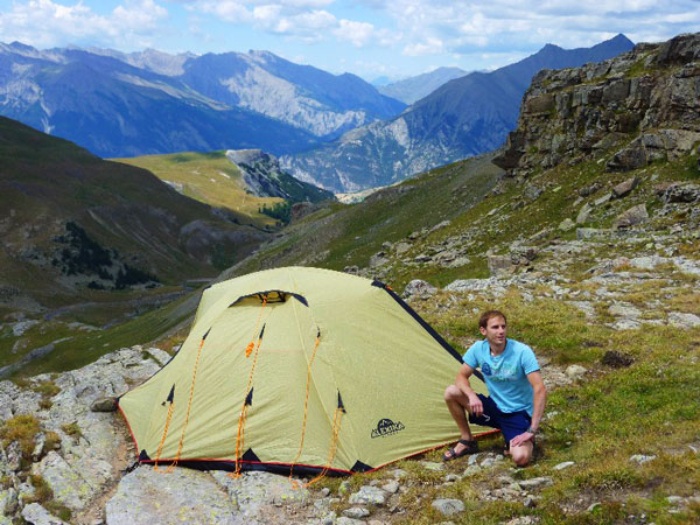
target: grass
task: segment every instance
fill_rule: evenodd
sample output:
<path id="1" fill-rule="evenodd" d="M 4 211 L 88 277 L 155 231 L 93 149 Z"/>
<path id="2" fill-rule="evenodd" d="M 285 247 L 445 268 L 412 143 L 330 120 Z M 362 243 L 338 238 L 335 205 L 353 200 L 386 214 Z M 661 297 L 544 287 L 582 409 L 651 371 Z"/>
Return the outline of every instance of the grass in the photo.
<path id="1" fill-rule="evenodd" d="M 246 186 L 242 179 L 242 175 L 237 166 L 227 159 L 224 151 L 208 153 L 197 153 L 191 152 L 166 155 L 154 155 L 131 158 L 114 159 L 119 162 L 147 169 L 164 181 L 172 185 L 183 195 L 218 208 L 224 208 L 241 215 L 243 222 L 247 222 L 261 228 L 275 226 L 275 220 L 259 211 L 264 204 L 270 207 L 276 203 L 283 202 L 281 198 L 265 197 L 257 197 L 246 191 Z"/>
<path id="2" fill-rule="evenodd" d="M 688 524 L 700 521 L 700 504 L 672 509 L 667 496 L 695 497 L 700 483 L 700 457 L 689 445 L 700 446 L 700 367 L 700 328 L 678 330 L 671 326 L 650 326 L 640 330 L 619 332 L 602 325 L 589 325 L 566 304 L 549 298 L 528 303 L 519 292 L 508 292 L 498 304 L 510 314 L 511 337 L 526 341 L 554 363 L 583 363 L 588 370 L 584 381 L 550 391 L 545 419 L 542 424 L 541 455 L 535 464 L 514 472 L 509 461 L 446 485 L 444 472 L 428 470 L 418 460 L 404 460 L 395 465 L 408 473 L 401 482 L 404 491 L 398 504 L 405 512 L 391 517 L 392 524 L 430 524 L 448 520 L 430 506 L 436 498 L 458 498 L 466 504 L 465 512 L 448 518 L 453 524 L 500 524 L 519 516 L 534 516 L 543 524 L 596 524 L 639 523 L 630 516 L 646 516 L 640 523 Z M 446 293 L 417 305 L 439 332 L 450 335 L 452 340 L 467 342 L 478 335 L 473 309 L 481 309 L 488 304 L 485 299 L 450 301 Z M 505 475 L 522 480 L 547 475 L 554 482 L 540 492 L 536 507 L 527 509 L 521 501 L 484 500 L 485 491 L 498 488 L 498 477 Z M 349 493 L 368 483 L 380 485 L 393 474 L 391 466 L 367 476 L 356 476 L 347 481 Z M 609 351 L 621 352 L 634 358 L 629 367 L 611 368 L 601 364 L 602 356 Z M 501 438 L 497 436 L 482 441 L 481 450 L 499 450 Z M 447 465 L 448 471 L 460 475 L 467 464 L 458 461 Z M 554 469 L 555 465 L 572 460 L 576 465 L 560 472 Z M 631 460 L 635 454 L 656 458 L 641 464 Z M 419 459 L 440 461 L 441 449 Z M 337 492 L 339 482 L 330 479 L 322 483 Z M 347 504 L 340 503 L 337 511 L 341 513 Z"/>

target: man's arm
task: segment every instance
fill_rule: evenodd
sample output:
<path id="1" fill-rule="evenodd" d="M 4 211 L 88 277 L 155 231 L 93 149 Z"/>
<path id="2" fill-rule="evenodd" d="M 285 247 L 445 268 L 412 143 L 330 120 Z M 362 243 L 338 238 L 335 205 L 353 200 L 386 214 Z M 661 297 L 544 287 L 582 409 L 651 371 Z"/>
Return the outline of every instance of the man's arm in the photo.
<path id="1" fill-rule="evenodd" d="M 525 432 L 514 438 L 511 443 L 512 446 L 517 446 L 526 441 L 532 440 L 535 434 L 539 429 L 540 422 L 543 416 L 546 403 L 546 389 L 540 371 L 529 373 L 527 377 L 533 388 L 533 412 L 530 427 L 534 432 Z"/>
<path id="2" fill-rule="evenodd" d="M 471 415 L 480 416 L 483 412 L 483 405 L 481 400 L 471 386 L 469 379 L 474 372 L 473 368 L 467 364 L 463 364 L 458 373 L 455 382 L 456 385 L 468 399 L 468 406 L 466 408 Z"/>
<path id="3" fill-rule="evenodd" d="M 530 373 L 527 377 L 533 388 L 533 411 L 531 424 L 531 428 L 536 431 L 538 430 L 541 420 L 543 416 L 546 403 L 546 397 L 547 395 L 545 386 L 540 371 Z"/>

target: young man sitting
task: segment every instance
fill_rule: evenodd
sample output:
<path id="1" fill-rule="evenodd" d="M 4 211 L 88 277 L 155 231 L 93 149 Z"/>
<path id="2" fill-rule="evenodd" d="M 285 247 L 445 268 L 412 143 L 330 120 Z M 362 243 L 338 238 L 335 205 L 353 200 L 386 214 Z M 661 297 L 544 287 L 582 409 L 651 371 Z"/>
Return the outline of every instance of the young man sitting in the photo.
<path id="1" fill-rule="evenodd" d="M 490 310 L 481 315 L 478 328 L 485 339 L 474 343 L 463 356 L 463 364 L 453 385 L 448 386 L 445 392 L 446 404 L 460 431 L 461 437 L 457 444 L 444 455 L 443 460 L 449 461 L 478 451 L 478 445 L 472 436 L 469 423 L 500 429 L 506 442 L 506 450 L 517 466 L 525 466 L 532 461 L 535 435 L 538 431 L 546 403 L 546 390 L 535 354 L 529 346 L 506 337 L 507 325 L 506 316 L 498 310 Z M 490 396 L 475 393 L 470 384 L 470 378 L 477 368 L 481 370 Z"/>

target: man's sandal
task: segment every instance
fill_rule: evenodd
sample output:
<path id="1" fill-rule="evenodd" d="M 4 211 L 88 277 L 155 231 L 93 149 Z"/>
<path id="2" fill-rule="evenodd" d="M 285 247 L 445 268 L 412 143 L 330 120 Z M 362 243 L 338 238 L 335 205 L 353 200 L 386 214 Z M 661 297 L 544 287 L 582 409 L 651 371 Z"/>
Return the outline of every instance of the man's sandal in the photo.
<path id="1" fill-rule="evenodd" d="M 456 451 L 456 446 L 449 449 L 443 456 L 443 461 L 447 462 L 458 458 L 466 455 L 473 454 L 478 452 L 478 442 L 474 440 L 467 440 L 461 439 L 457 442 L 465 446 L 458 454 Z"/>

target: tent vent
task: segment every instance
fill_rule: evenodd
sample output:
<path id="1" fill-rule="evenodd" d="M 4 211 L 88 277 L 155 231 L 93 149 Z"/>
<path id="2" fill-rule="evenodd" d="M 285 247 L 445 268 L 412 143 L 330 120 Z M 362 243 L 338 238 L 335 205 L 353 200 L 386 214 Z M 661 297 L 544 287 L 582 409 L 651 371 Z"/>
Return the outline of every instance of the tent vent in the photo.
<path id="1" fill-rule="evenodd" d="M 239 297 L 228 306 L 233 307 L 244 301 L 257 301 L 262 304 L 282 303 L 287 302 L 288 298 L 293 298 L 297 300 L 305 306 L 309 306 L 306 298 L 300 294 L 278 290 L 268 290 L 242 296 Z"/>
<path id="2" fill-rule="evenodd" d="M 251 388 L 251 389 L 246 397 L 245 401 L 245 405 L 248 406 L 252 406 L 253 392 L 253 388 Z"/>
<path id="3" fill-rule="evenodd" d="M 144 449 L 142 449 L 139 455 L 139 461 L 142 462 L 148 461 L 151 459 L 146 450 Z"/>

